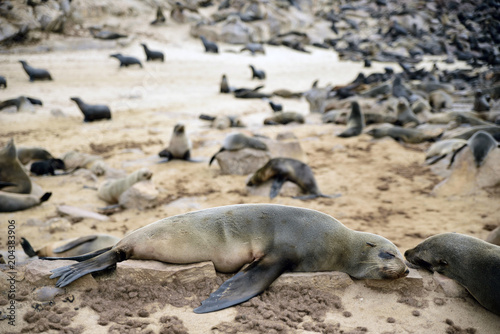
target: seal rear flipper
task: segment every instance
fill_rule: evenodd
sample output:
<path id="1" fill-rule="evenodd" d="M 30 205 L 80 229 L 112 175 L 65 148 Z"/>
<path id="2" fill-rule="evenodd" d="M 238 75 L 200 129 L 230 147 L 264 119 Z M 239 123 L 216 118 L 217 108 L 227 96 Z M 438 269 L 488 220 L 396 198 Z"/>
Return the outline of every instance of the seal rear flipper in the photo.
<path id="1" fill-rule="evenodd" d="M 202 305 L 193 310 L 196 313 L 207 313 L 227 308 L 244 302 L 263 292 L 277 278 L 290 267 L 290 261 L 277 257 L 265 257 L 260 260 L 253 262 L 245 269 L 226 281 L 214 292 L 206 300 L 202 301 Z"/>
<path id="2" fill-rule="evenodd" d="M 50 279 L 60 277 L 56 284 L 56 287 L 63 287 L 69 284 L 79 278 L 87 274 L 104 270 L 113 266 L 119 261 L 119 254 L 114 250 L 109 250 L 109 251 L 88 260 L 78 263 L 70 265 L 55 269 L 50 272 L 54 273 L 50 276 Z"/>
<path id="3" fill-rule="evenodd" d="M 40 199 L 40 201 L 41 203 L 46 201 L 51 197 L 52 193 L 51 192 L 47 192 L 45 193 L 44 193 Z"/>
<path id="4" fill-rule="evenodd" d="M 217 154 L 221 153 L 221 152 L 225 151 L 225 149 L 223 146 L 219 151 L 212 156 L 209 162 L 209 165 L 210 167 Z"/>
<path id="5" fill-rule="evenodd" d="M 468 145 L 466 144 L 464 144 L 464 145 L 456 150 L 453 154 L 450 159 L 450 162 L 447 168 L 450 169 L 454 161 L 457 154 Z"/>
<path id="6" fill-rule="evenodd" d="M 67 251 L 87 242 L 95 240 L 98 237 L 95 235 L 89 235 L 91 236 L 86 236 L 78 238 L 63 245 L 54 249 L 53 250 L 52 252 L 58 254 L 56 253 L 61 253 Z"/>
<path id="7" fill-rule="evenodd" d="M 33 257 L 37 256 L 37 254 L 35 250 L 33 249 L 31 245 L 25 238 L 21 237 L 21 239 L 20 243 L 24 251 L 29 257 Z"/>
<path id="8" fill-rule="evenodd" d="M 279 175 L 277 175 L 274 179 L 271 187 L 270 194 L 270 199 L 272 199 L 276 197 L 279 193 L 283 185 L 287 180 L 286 177 Z"/>
<path id="9" fill-rule="evenodd" d="M 67 257 L 40 257 L 40 259 L 52 261 L 59 260 L 71 260 L 80 262 L 85 261 L 91 259 L 112 249 L 113 245 L 105 248 L 92 252 L 77 256 Z"/>

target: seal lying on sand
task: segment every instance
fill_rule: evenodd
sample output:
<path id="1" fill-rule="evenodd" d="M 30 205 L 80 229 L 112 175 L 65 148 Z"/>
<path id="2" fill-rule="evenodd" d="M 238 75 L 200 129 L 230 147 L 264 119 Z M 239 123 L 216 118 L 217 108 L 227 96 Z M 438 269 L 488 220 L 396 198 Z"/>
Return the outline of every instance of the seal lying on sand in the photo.
<path id="1" fill-rule="evenodd" d="M 210 166 L 218 153 L 225 151 L 233 151 L 240 150 L 244 148 L 250 148 L 262 150 L 268 150 L 267 145 L 258 139 L 256 138 L 249 137 L 241 133 L 234 133 L 236 134 L 231 134 L 227 136 L 224 140 L 223 144 L 219 151 L 212 156 L 209 162 L 209 166 Z"/>
<path id="2" fill-rule="evenodd" d="M 294 198 L 303 200 L 312 199 L 319 197 L 333 198 L 339 196 L 331 196 L 322 194 L 317 184 L 312 171 L 308 165 L 300 161 L 290 158 L 273 158 L 266 163 L 263 167 L 256 171 L 247 183 L 247 186 L 257 186 L 273 178 L 273 182 L 270 193 L 270 198 L 272 199 L 278 195 L 283 185 L 286 181 L 290 181 L 298 185 L 304 192 L 309 193 L 309 195 L 293 197 Z"/>
<path id="3" fill-rule="evenodd" d="M 125 177 L 120 179 L 114 180 L 109 180 L 100 185 L 97 191 L 97 196 L 104 201 L 112 204 L 114 203 L 118 203 L 121 194 L 138 182 L 148 180 L 150 180 L 153 175 L 149 169 L 145 168 L 142 168 Z"/>
<path id="4" fill-rule="evenodd" d="M 382 138 L 386 136 L 389 136 L 398 141 L 402 141 L 406 143 L 418 144 L 427 141 L 434 141 L 440 136 L 429 135 L 419 130 L 400 127 L 398 126 L 383 126 L 371 129 L 366 133 L 376 138 Z"/>
<path id="5" fill-rule="evenodd" d="M 51 74 L 47 71 L 48 70 L 35 68 L 27 64 L 27 62 L 23 60 L 18 61 L 22 64 L 23 68 L 28 75 L 29 76 L 29 80 L 32 82 L 36 80 L 52 80 Z"/>
<path id="6" fill-rule="evenodd" d="M 64 170 L 65 166 L 64 161 L 60 159 L 56 159 L 52 158 L 47 160 L 33 162 L 30 167 L 30 172 L 35 175 L 45 175 L 49 174 L 51 175 L 55 175 L 55 170 L 58 169 Z"/>
<path id="7" fill-rule="evenodd" d="M 412 249 L 406 251 L 405 256 L 409 262 L 416 265 L 433 272 L 435 271 L 452 279 L 463 285 L 482 306 L 496 314 L 500 315 L 500 247 L 470 236 L 456 233 L 444 233 L 430 237 Z"/>
<path id="8" fill-rule="evenodd" d="M 0 212 L 13 212 L 25 210 L 34 206 L 36 206 L 46 201 L 51 197 L 52 193 L 48 192 L 40 197 L 34 195 L 28 194 L 21 194 L 11 193 L 0 191 Z"/>
<path id="9" fill-rule="evenodd" d="M 17 158 L 16 147 L 12 138 L 3 149 L 0 149 L 0 187 L 3 191 L 12 193 L 29 194 L 32 188 L 31 180 L 25 172 L 18 159 Z"/>
<path id="10" fill-rule="evenodd" d="M 95 234 L 76 238 L 61 240 L 44 246 L 36 251 L 32 247 L 30 243 L 25 238 L 21 238 L 21 245 L 25 253 L 30 257 L 38 256 L 39 257 L 68 256 L 76 256 L 100 250 L 105 248 L 109 248 L 117 243 L 121 239 L 117 237 L 105 234 Z"/>
<path id="11" fill-rule="evenodd" d="M 237 271 L 245 265 L 250 265 L 225 282 L 196 309 L 195 313 L 205 313 L 220 310 L 244 302 L 261 293 L 278 277 L 286 271 L 302 272 L 313 271 L 341 271 L 359 279 L 393 279 L 406 276 L 409 272 L 399 251 L 393 243 L 379 235 L 351 230 L 332 217 L 314 210 L 280 205 L 260 204 L 244 204 L 212 208 L 166 218 L 138 229 L 125 237 L 110 250 L 93 258 L 91 254 L 73 259 L 86 261 L 52 270 L 51 278 L 60 277 L 55 286 L 62 287 L 87 274 L 110 268 L 127 259 L 155 260 L 179 264 L 212 261 L 217 271 L 228 273 Z"/>
<path id="12" fill-rule="evenodd" d="M 289 112 L 275 112 L 272 116 L 265 119 L 263 123 L 265 125 L 276 125 L 281 124 L 285 125 L 294 122 L 301 123 L 299 124 L 303 124 L 305 123 L 305 119 L 303 115 L 299 113 L 295 112 L 287 111 Z"/>
<path id="13" fill-rule="evenodd" d="M 96 120 L 105 119 L 111 119 L 111 113 L 109 107 L 105 105 L 90 105 L 83 102 L 80 98 L 76 97 L 69 98 L 74 101 L 78 106 L 81 111 L 84 115 L 84 122 L 91 122 Z"/>
<path id="14" fill-rule="evenodd" d="M 262 80 L 264 80 L 266 77 L 265 71 L 256 69 L 253 65 L 249 65 L 250 69 L 251 67 L 252 75 L 252 79 L 256 78 Z"/>

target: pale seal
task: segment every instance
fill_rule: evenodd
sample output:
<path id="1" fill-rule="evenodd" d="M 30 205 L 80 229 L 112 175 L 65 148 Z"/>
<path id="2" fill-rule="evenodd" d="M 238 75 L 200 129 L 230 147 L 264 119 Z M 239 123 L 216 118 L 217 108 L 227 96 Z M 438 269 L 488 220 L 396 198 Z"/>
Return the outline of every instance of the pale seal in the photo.
<path id="1" fill-rule="evenodd" d="M 273 178 L 273 183 L 271 187 L 270 198 L 272 199 L 278 195 L 283 185 L 286 181 L 290 181 L 298 185 L 304 192 L 310 194 L 303 196 L 297 196 L 293 198 L 304 200 L 313 199 L 319 197 L 332 198 L 335 196 L 324 195 L 320 191 L 311 169 L 308 165 L 298 160 L 290 158 L 273 158 L 266 163 L 265 165 L 255 172 L 247 183 L 247 186 L 258 186 L 267 181 Z"/>
<path id="2" fill-rule="evenodd" d="M 219 151 L 212 156 L 209 162 L 209 166 L 210 166 L 218 153 L 225 151 L 235 151 L 240 150 L 244 148 L 251 148 L 261 150 L 268 150 L 267 145 L 263 142 L 256 138 L 249 137 L 241 133 L 234 133 L 236 134 L 231 134 L 227 136 L 224 140 L 223 144 Z"/>
<path id="3" fill-rule="evenodd" d="M 25 210 L 38 205 L 46 201 L 51 197 L 52 193 L 48 192 L 44 194 L 40 197 L 30 194 L 25 194 L 11 193 L 0 191 L 0 212 L 13 212 Z"/>
<path id="4" fill-rule="evenodd" d="M 138 182 L 151 179 L 153 173 L 146 168 L 142 168 L 127 176 L 127 177 L 114 180 L 109 180 L 100 185 L 98 189 L 98 197 L 103 200 L 111 204 L 118 203 L 120 195 L 133 185 Z"/>
<path id="5" fill-rule="evenodd" d="M 446 157 L 449 154 L 454 152 L 458 149 L 463 147 L 468 141 L 461 139 L 444 139 L 432 144 L 426 152 L 425 162 L 427 165 L 431 165 Z"/>
<path id="6" fill-rule="evenodd" d="M 13 139 L 11 139 L 4 148 L 0 149 L 0 188 L 6 192 L 24 194 L 30 194 L 32 187 L 31 181 L 17 158 L 16 148 Z"/>
<path id="7" fill-rule="evenodd" d="M 419 244 L 414 248 L 406 251 L 405 256 L 409 262 L 428 270 L 437 272 L 450 278 L 463 285 L 482 306 L 496 314 L 500 315 L 500 247 L 470 236 L 456 233 L 443 233 L 431 237 Z"/>
<path id="8" fill-rule="evenodd" d="M 159 152 L 159 156 L 166 159 L 167 162 L 173 159 L 181 159 L 191 161 L 191 154 L 192 144 L 186 134 L 184 125 L 180 123 L 174 126 L 173 132 L 170 141 L 169 146 L 165 149 Z"/>
<path id="9" fill-rule="evenodd" d="M 243 302 L 261 293 L 278 277 L 284 272 L 341 271 L 359 279 L 394 279 L 406 276 L 409 271 L 404 262 L 402 255 L 393 243 L 379 235 L 351 230 L 329 215 L 313 210 L 288 206 L 265 204 L 244 204 L 212 208 L 166 218 L 145 226 L 126 236 L 110 250 L 93 258 L 88 259 L 92 254 L 74 259 L 86 261 L 52 270 L 51 278 L 60 277 L 55 286 L 62 287 L 87 274 L 113 267 L 118 262 L 128 259 L 154 260 L 179 264 L 212 261 L 217 271 L 227 273 L 236 272 L 245 265 L 250 265 L 225 282 L 196 309 L 195 313 L 205 313 L 220 310 Z"/>

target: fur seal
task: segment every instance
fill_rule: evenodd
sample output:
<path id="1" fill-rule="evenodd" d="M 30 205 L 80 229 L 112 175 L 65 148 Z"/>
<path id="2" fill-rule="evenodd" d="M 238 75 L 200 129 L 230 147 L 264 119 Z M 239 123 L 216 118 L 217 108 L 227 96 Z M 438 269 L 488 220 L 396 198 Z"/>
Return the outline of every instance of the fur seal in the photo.
<path id="1" fill-rule="evenodd" d="M 450 278 L 456 281 L 466 288 L 471 294 L 483 307 L 496 314 L 500 315 L 500 247 L 470 236 L 457 233 L 444 233 L 430 237 L 412 249 L 406 250 L 405 255 L 406 259 L 411 263 L 433 272 L 437 272 Z"/>
<path id="2" fill-rule="evenodd" d="M 163 23 L 166 22 L 166 19 L 161 8 L 161 7 L 158 6 L 157 8 L 155 20 L 154 20 L 149 24 L 152 25 L 158 25 Z"/>
<path id="3" fill-rule="evenodd" d="M 221 130 L 231 127 L 245 127 L 244 123 L 243 122 L 239 117 L 240 116 L 225 116 L 227 115 L 212 116 L 204 114 L 200 114 L 199 118 L 204 120 L 211 121 L 212 123 L 211 127 Z"/>
<path id="4" fill-rule="evenodd" d="M 408 101 L 404 98 L 400 98 L 398 99 L 397 108 L 397 116 L 396 125 L 400 125 L 400 126 L 404 125 L 408 123 L 416 123 L 414 124 L 418 125 L 421 123 L 412 110 L 409 105 Z"/>
<path id="5" fill-rule="evenodd" d="M 478 131 L 464 144 L 460 148 L 456 149 L 450 160 L 449 168 L 451 167 L 457 154 L 464 148 L 468 146 L 470 150 L 474 157 L 475 163 L 477 168 L 481 167 L 489 153 L 491 151 L 499 146 L 499 143 L 494 139 L 492 135 L 487 132 L 483 131 Z"/>
<path id="6" fill-rule="evenodd" d="M 389 136 L 398 141 L 402 141 L 406 143 L 418 144 L 427 141 L 435 141 L 438 136 L 429 135 L 419 130 L 415 129 L 410 129 L 397 126 L 382 126 L 380 127 L 371 129 L 366 133 L 376 138 L 381 138 L 387 136 Z"/>
<path id="7" fill-rule="evenodd" d="M 0 76 L 0 86 L 1 88 L 6 89 L 7 87 L 7 82 L 5 77 L 4 76 Z"/>
<path id="8" fill-rule="evenodd" d="M 274 112 L 278 112 L 283 111 L 283 107 L 282 104 L 275 103 L 272 101 L 268 101 L 268 102 L 270 106 L 273 111 Z"/>
<path id="9" fill-rule="evenodd" d="M 25 210 L 38 205 L 46 201 L 51 197 L 52 193 L 48 192 L 40 197 L 30 194 L 9 193 L 9 192 L 0 191 L 0 212 L 13 212 Z"/>
<path id="10" fill-rule="evenodd" d="M 75 238 L 62 240 L 46 245 L 35 251 L 29 242 L 25 238 L 21 238 L 20 243 L 25 253 L 30 257 L 36 256 L 41 257 L 70 256 L 76 256 L 100 250 L 106 248 L 110 248 L 118 242 L 121 238 L 105 234 L 96 234 Z"/>
<path id="11" fill-rule="evenodd" d="M 237 89 L 233 91 L 235 97 L 238 98 L 260 98 L 258 99 L 266 98 L 270 98 L 271 96 L 270 94 L 262 93 L 259 92 L 259 90 L 264 87 L 262 86 L 257 86 L 256 88 L 252 89 L 243 88 Z"/>
<path id="12" fill-rule="evenodd" d="M 228 81 L 227 76 L 224 74 L 223 73 L 221 80 L 220 89 L 220 93 L 229 93 L 235 90 L 233 89 L 235 88 L 230 87 Z"/>
<path id="13" fill-rule="evenodd" d="M 10 139 L 6 146 L 0 150 L 0 187 L 5 192 L 24 194 L 28 194 L 31 192 L 32 188 L 31 180 L 25 172 L 18 159 L 17 158 L 16 148 L 13 139 Z"/>
<path id="14" fill-rule="evenodd" d="M 438 113 L 441 109 L 445 108 L 451 108 L 453 103 L 453 100 L 451 96 L 446 92 L 442 90 L 434 90 L 436 91 L 432 91 L 429 95 L 429 103 L 433 110 L 438 111 Z"/>
<path id="15" fill-rule="evenodd" d="M 18 147 L 16 150 L 17 153 L 17 157 L 21 163 L 21 164 L 25 165 L 31 161 L 34 160 L 47 160 L 55 158 L 46 150 L 40 147 Z"/>
<path id="16" fill-rule="evenodd" d="M 463 146 L 468 141 L 461 139 L 444 139 L 432 144 L 426 152 L 425 163 L 426 165 L 430 165 L 434 164 L 445 157 L 449 154 L 455 151 Z"/>
<path id="17" fill-rule="evenodd" d="M 29 80 L 32 82 L 36 80 L 52 80 L 51 74 L 47 71 L 48 70 L 35 68 L 27 64 L 27 62 L 23 60 L 19 60 L 19 61 L 22 65 L 23 68 L 28 75 L 29 76 Z"/>
<path id="18" fill-rule="evenodd" d="M 249 265 L 225 282 L 196 309 L 194 313 L 208 313 L 242 303 L 261 293 L 278 277 L 284 272 L 341 271 L 359 279 L 394 279 L 406 276 L 409 271 L 404 262 L 402 255 L 393 243 L 379 235 L 351 230 L 329 215 L 311 209 L 269 204 L 244 204 L 212 208 L 166 218 L 145 226 L 126 236 L 109 251 L 89 259 L 93 254 L 72 259 L 85 261 L 52 270 L 51 278 L 60 277 L 55 286 L 63 287 L 87 274 L 110 268 L 127 259 L 155 260 L 179 264 L 212 261 L 217 271 L 227 273 L 237 272 L 245 265 Z"/>
<path id="19" fill-rule="evenodd" d="M 242 52 L 247 50 L 250 51 L 252 55 L 255 55 L 257 53 L 261 53 L 265 55 L 265 51 L 263 45 L 259 43 L 248 43 L 239 51 Z"/>
<path id="20" fill-rule="evenodd" d="M 15 106 L 16 107 L 16 111 L 20 111 L 24 109 L 28 109 L 29 110 L 32 106 L 29 105 L 43 105 L 42 101 L 39 99 L 23 96 L 19 96 L 19 97 L 12 99 L 5 100 L 0 103 L 0 110 L 11 106 Z"/>
<path id="21" fill-rule="evenodd" d="M 476 89 L 475 96 L 473 106 L 473 111 L 480 112 L 490 111 L 490 106 L 485 96 L 482 91 L 478 89 L 477 91 Z"/>
<path id="22" fill-rule="evenodd" d="M 84 122 L 90 122 L 103 119 L 111 119 L 111 113 L 109 107 L 105 105 L 90 105 L 85 103 L 78 97 L 71 97 L 70 100 L 73 100 L 78 106 L 84 116 Z"/>
<path id="23" fill-rule="evenodd" d="M 357 101 L 351 101 L 351 112 L 348 119 L 347 124 L 347 129 L 338 135 L 338 137 L 348 137 L 357 136 L 361 134 L 364 128 L 365 124 L 364 116 Z"/>
<path id="24" fill-rule="evenodd" d="M 109 56 L 118 59 L 120 63 L 119 67 L 127 67 L 134 64 L 138 65 L 142 68 L 143 66 L 141 62 L 137 58 L 130 56 L 124 56 L 120 53 L 116 53 L 118 54 L 113 54 Z"/>
<path id="25" fill-rule="evenodd" d="M 90 27 L 89 30 L 93 37 L 98 39 L 107 40 L 116 40 L 114 39 L 125 38 L 129 36 L 125 35 L 113 31 L 105 30 L 101 30 L 94 28 Z"/>
<path id="26" fill-rule="evenodd" d="M 33 162 L 30 167 L 30 172 L 35 175 L 47 175 L 45 174 L 55 175 L 55 171 L 56 169 L 60 169 L 64 170 L 65 166 L 64 161 L 60 159 L 56 159 L 52 158 L 47 160 Z"/>
<path id="27" fill-rule="evenodd" d="M 152 61 L 157 59 L 163 62 L 164 62 L 164 55 L 161 51 L 157 51 L 151 50 L 148 48 L 146 44 L 142 43 L 141 46 L 143 46 L 147 59 L 147 61 Z"/>
<path id="28" fill-rule="evenodd" d="M 305 122 L 304 116 L 302 114 L 295 112 L 276 112 L 272 115 L 274 116 L 269 117 L 264 120 L 264 125 L 274 125 L 281 124 L 285 125 L 290 123 L 295 122 L 302 124 L 306 123 Z"/>
<path id="29" fill-rule="evenodd" d="M 142 168 L 127 176 L 127 177 L 114 180 L 109 180 L 105 182 L 99 186 L 97 195 L 101 199 L 111 204 L 118 203 L 120 195 L 133 185 L 138 182 L 146 180 L 150 180 L 152 176 L 152 172 L 146 168 Z"/>
<path id="30" fill-rule="evenodd" d="M 244 148 L 251 148 L 261 150 L 268 150 L 267 145 L 258 139 L 246 136 L 242 133 L 233 133 L 235 134 L 230 134 L 225 138 L 222 146 L 219 151 L 212 156 L 209 162 L 209 166 L 210 166 L 218 153 L 225 151 L 235 151 L 240 150 Z"/>
<path id="31" fill-rule="evenodd" d="M 304 192 L 310 195 L 292 197 L 294 198 L 304 200 L 313 199 L 319 197 L 334 198 L 331 196 L 322 194 L 317 184 L 311 169 L 308 165 L 298 160 L 290 158 L 273 158 L 266 163 L 265 165 L 255 172 L 247 183 L 247 186 L 258 186 L 267 181 L 273 178 L 273 182 L 270 193 L 270 199 L 275 198 L 279 193 L 283 185 L 286 181 L 290 181 L 298 185 Z"/>
<path id="32" fill-rule="evenodd" d="M 266 77 L 265 71 L 256 69 L 253 65 L 249 65 L 252 71 L 252 79 L 256 78 L 260 80 L 264 80 Z"/>
<path id="33" fill-rule="evenodd" d="M 280 97 L 287 98 L 300 98 L 304 95 L 303 94 L 302 92 L 293 92 L 287 89 L 280 89 L 273 91 L 273 93 L 272 94 Z"/>
<path id="34" fill-rule="evenodd" d="M 205 48 L 205 52 L 210 53 L 219 53 L 217 44 L 208 40 L 203 36 L 200 36 L 200 38 Z"/>
<path id="35" fill-rule="evenodd" d="M 173 132 L 170 141 L 169 146 L 165 149 L 159 152 L 159 156 L 168 159 L 165 161 L 169 161 L 173 159 L 181 159 L 189 161 L 191 160 L 191 155 L 192 144 L 186 134 L 184 125 L 179 123 L 174 126 Z"/>

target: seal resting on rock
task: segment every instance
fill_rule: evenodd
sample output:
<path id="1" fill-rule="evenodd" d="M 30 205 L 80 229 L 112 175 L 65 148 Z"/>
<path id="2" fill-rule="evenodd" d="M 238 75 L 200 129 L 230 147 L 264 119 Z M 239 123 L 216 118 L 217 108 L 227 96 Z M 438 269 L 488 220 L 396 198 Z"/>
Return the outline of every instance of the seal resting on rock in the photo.
<path id="1" fill-rule="evenodd" d="M 166 218 L 145 226 L 127 235 L 110 250 L 95 257 L 91 254 L 79 257 L 70 258 L 82 262 L 54 269 L 50 278 L 60 277 L 55 286 L 63 287 L 87 274 L 114 267 L 118 262 L 130 259 L 155 260 L 170 263 L 184 264 L 206 261 L 212 261 L 217 271 L 227 273 L 236 272 L 244 266 L 249 265 L 225 282 L 196 309 L 194 313 L 205 313 L 219 310 L 242 303 L 261 293 L 284 272 L 341 271 L 359 279 L 394 279 L 406 276 L 409 271 L 404 262 L 402 255 L 393 243 L 379 235 L 351 230 L 329 215 L 313 210 L 288 206 L 265 204 L 244 204 L 212 208 Z"/>
<path id="2" fill-rule="evenodd" d="M 469 236 L 457 233 L 443 233 L 431 237 L 419 244 L 414 248 L 406 251 L 405 256 L 409 262 L 427 270 L 440 273 L 456 281 L 466 288 L 477 301 L 484 307 L 494 313 L 500 315 L 500 247 L 479 239 Z"/>
<path id="3" fill-rule="evenodd" d="M 117 54 L 113 54 L 109 56 L 118 59 L 120 63 L 120 66 L 118 67 L 127 67 L 134 64 L 138 65 L 142 68 L 143 67 L 141 62 L 137 58 L 130 56 L 123 56 L 122 54 L 118 53 Z"/>
<path id="4" fill-rule="evenodd" d="M 249 137 L 241 133 L 234 133 L 236 134 L 231 134 L 227 136 L 224 140 L 223 144 L 219 151 L 212 156 L 209 162 L 209 166 L 210 166 L 218 153 L 225 151 L 233 151 L 240 150 L 244 148 L 251 148 L 261 150 L 268 150 L 267 145 L 263 142 L 256 138 Z"/>

